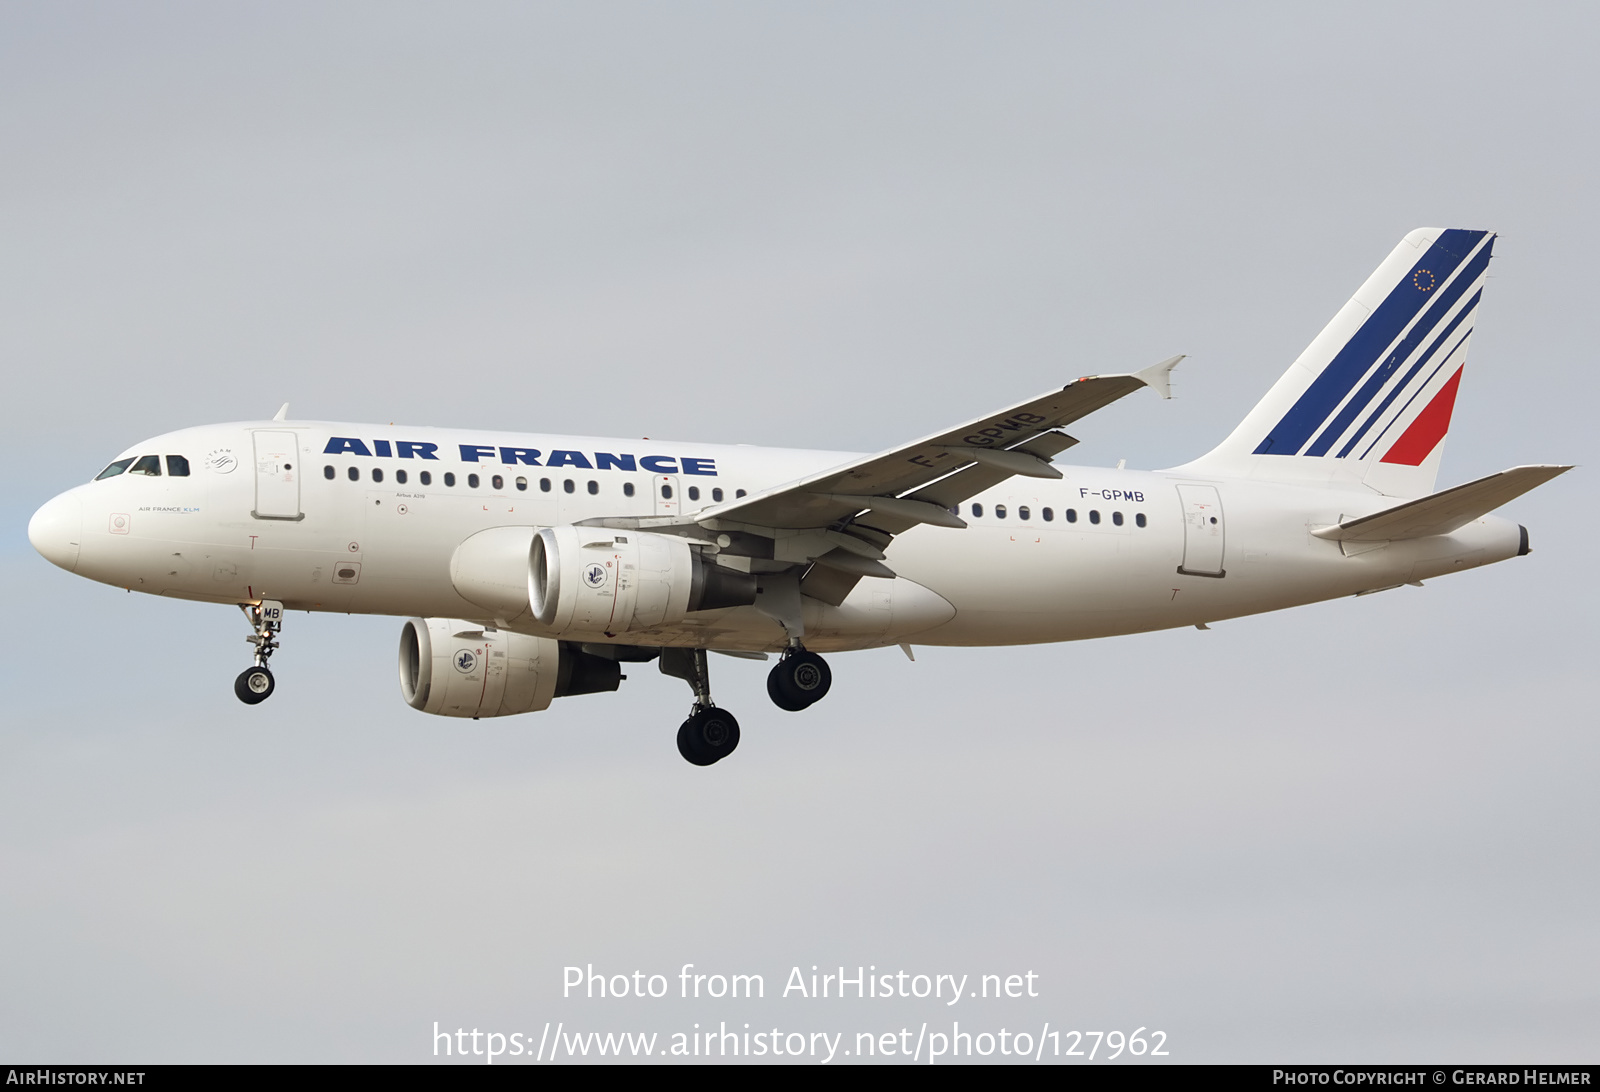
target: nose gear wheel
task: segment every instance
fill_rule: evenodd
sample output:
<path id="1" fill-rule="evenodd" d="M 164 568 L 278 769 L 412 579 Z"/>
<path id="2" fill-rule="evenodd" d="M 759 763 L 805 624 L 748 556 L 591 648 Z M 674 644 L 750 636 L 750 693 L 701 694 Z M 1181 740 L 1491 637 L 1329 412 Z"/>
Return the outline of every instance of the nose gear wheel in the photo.
<path id="1" fill-rule="evenodd" d="M 236 695 L 242 702 L 252 705 L 260 703 L 270 696 L 275 688 L 275 680 L 270 670 L 263 666 L 248 668 L 237 677 L 234 686 Z"/>
<path id="2" fill-rule="evenodd" d="M 281 630 L 283 610 L 282 603 L 264 599 L 258 604 L 240 604 L 241 609 L 246 615 L 255 631 L 246 641 L 255 646 L 254 666 L 245 670 L 236 679 L 234 687 L 236 696 L 244 703 L 254 705 L 266 700 L 275 690 L 275 680 L 268 666 L 268 661 L 279 646 L 276 636 Z"/>

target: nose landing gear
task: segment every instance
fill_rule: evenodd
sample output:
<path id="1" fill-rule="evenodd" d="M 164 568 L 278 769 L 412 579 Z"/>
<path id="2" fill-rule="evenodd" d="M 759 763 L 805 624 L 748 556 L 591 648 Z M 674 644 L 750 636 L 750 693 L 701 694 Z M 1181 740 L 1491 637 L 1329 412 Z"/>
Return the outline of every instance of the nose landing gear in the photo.
<path id="1" fill-rule="evenodd" d="M 789 711 L 802 711 L 826 695 L 831 685 L 831 670 L 821 656 L 797 646 L 787 651 L 769 673 L 767 687 L 770 699 L 780 708 Z"/>
<path id="2" fill-rule="evenodd" d="M 275 688 L 275 680 L 267 664 L 271 656 L 279 646 L 275 636 L 281 631 L 283 610 L 281 602 L 264 600 L 259 605 L 239 604 L 256 632 L 245 640 L 257 646 L 253 665 L 237 677 L 234 686 L 236 695 L 242 702 L 252 705 L 260 703 L 272 694 Z"/>

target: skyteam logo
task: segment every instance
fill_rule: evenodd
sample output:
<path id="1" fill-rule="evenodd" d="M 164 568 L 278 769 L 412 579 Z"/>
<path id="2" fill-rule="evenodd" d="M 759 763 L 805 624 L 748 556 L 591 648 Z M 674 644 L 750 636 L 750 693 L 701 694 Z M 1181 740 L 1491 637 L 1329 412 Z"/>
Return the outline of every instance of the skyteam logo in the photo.
<path id="1" fill-rule="evenodd" d="M 1447 431 L 1461 369 L 1495 236 L 1488 232 L 1447 229 L 1401 277 L 1254 450 L 1254 454 L 1366 459 L 1377 452 L 1381 461 L 1418 465 L 1435 449 Z"/>
<path id="2" fill-rule="evenodd" d="M 455 654 L 454 663 L 455 669 L 464 674 L 470 674 L 476 667 L 478 663 L 478 655 L 470 649 L 464 649 Z"/>
<path id="3" fill-rule="evenodd" d="M 593 563 L 586 567 L 583 573 L 583 578 L 586 585 L 592 589 L 597 590 L 604 587 L 608 580 L 608 570 L 603 564 Z"/>

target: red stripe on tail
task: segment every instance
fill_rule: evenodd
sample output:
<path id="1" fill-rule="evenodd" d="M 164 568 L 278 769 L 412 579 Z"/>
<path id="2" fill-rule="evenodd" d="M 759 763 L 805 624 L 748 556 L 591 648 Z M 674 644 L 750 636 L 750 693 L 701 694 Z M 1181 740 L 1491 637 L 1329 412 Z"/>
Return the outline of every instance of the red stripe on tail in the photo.
<path id="1" fill-rule="evenodd" d="M 1382 458 L 1380 462 L 1416 466 L 1420 465 L 1434 450 L 1448 431 L 1461 375 L 1463 368 L 1458 370 Z"/>

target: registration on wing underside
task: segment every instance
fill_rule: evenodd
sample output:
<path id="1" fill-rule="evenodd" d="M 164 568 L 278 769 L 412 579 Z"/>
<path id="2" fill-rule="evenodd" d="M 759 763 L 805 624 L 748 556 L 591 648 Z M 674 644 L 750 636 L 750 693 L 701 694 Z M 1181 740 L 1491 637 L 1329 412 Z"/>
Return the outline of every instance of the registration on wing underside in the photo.
<path id="1" fill-rule="evenodd" d="M 1060 477 L 1048 460 L 1077 441 L 1054 430 L 1079 419 L 1147 385 L 1167 395 L 1167 375 L 1182 358 L 1175 357 L 1140 372 L 1086 377 L 1027 401 L 888 451 L 728 504 L 705 510 L 699 520 L 772 527 L 821 528 L 864 511 L 872 511 L 870 526 L 894 535 L 920 522 L 939 522 L 931 510 L 948 508 L 1012 476 Z M 888 505 L 873 509 L 874 497 L 924 502 L 928 509 L 919 518 L 909 509 Z"/>

